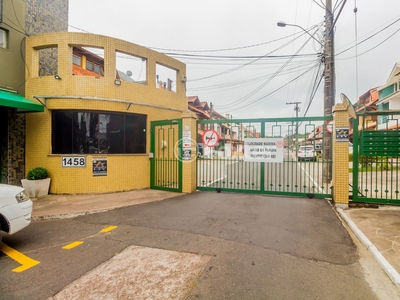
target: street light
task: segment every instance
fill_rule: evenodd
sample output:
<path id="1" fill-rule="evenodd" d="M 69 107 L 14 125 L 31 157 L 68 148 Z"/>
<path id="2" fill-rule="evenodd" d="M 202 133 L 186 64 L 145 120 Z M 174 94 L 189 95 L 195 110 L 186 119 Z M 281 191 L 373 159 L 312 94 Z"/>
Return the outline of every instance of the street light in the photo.
<path id="1" fill-rule="evenodd" d="M 307 30 L 300 26 L 295 24 L 288 24 L 282 21 L 281 21 L 277 23 L 277 26 L 282 27 L 290 26 L 297 27 L 301 29 L 305 32 L 312 38 L 316 41 L 323 47 L 324 47 L 323 44 L 312 35 Z"/>
<path id="2" fill-rule="evenodd" d="M 334 64 L 334 49 L 333 45 L 334 39 L 334 34 L 332 29 L 333 15 L 331 12 L 332 10 L 332 5 L 331 0 L 327 0 L 326 11 L 326 26 L 325 43 L 324 45 L 319 41 L 304 28 L 298 25 L 294 24 L 286 24 L 285 22 L 281 21 L 276 24 L 280 27 L 292 26 L 297 27 L 301 29 L 310 36 L 321 45 L 324 49 L 323 58 L 325 66 L 324 73 L 325 82 L 324 87 L 324 116 L 328 116 L 332 115 L 332 107 L 334 104 L 335 85 Z M 324 156 L 327 161 L 332 161 L 332 137 L 331 133 L 327 132 L 324 136 Z M 325 165 L 325 175 L 328 180 L 332 180 L 331 163 Z"/>

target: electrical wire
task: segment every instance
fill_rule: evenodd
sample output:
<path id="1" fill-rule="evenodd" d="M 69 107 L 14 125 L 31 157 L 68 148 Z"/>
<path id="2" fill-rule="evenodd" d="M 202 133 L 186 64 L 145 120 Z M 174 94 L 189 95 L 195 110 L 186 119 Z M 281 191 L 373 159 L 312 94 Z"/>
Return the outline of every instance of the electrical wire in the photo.
<path id="1" fill-rule="evenodd" d="M 247 77 L 240 80 L 235 81 L 231 81 L 227 83 L 223 83 L 214 85 L 197 87 L 198 88 L 192 88 L 188 89 L 192 92 L 199 91 L 215 90 L 219 90 L 227 87 L 228 88 L 232 87 L 235 88 L 239 88 L 243 87 L 243 85 L 251 84 L 260 80 L 264 80 L 266 76 L 271 76 L 274 74 L 267 74 L 261 73 L 263 74 L 258 74 L 253 76 Z M 286 70 L 286 72 L 282 72 L 278 75 L 286 75 L 294 70 L 301 71 L 305 69 L 304 67 L 300 66 L 294 66 L 291 68 Z M 307 68 L 309 67 L 309 63 L 307 63 Z M 306 66 L 305 62 L 303 66 Z"/>
<path id="2" fill-rule="evenodd" d="M 156 50 L 164 51 L 183 52 L 187 52 L 191 53 L 196 52 L 216 52 L 229 51 L 238 50 L 256 47 L 268 44 L 282 40 L 286 39 L 286 38 L 294 36 L 295 34 L 287 36 L 281 38 L 256 44 L 249 45 L 236 47 L 231 48 L 213 49 L 194 50 L 168 49 L 167 48 L 149 47 L 148 48 Z"/>
<path id="3" fill-rule="evenodd" d="M 278 88 L 271 92 L 255 100 L 248 104 L 244 104 L 246 105 L 229 111 L 233 112 L 238 111 L 245 107 L 248 108 L 267 98 L 278 91 L 282 89 L 293 82 L 297 80 L 315 68 L 319 63 L 315 65 L 303 72 L 302 73 Z M 215 106 L 218 107 L 220 106 Z"/>
<path id="4" fill-rule="evenodd" d="M 20 28 L 24 31 L 25 31 L 24 27 L 22 26 L 20 22 L 16 13 L 14 2 L 13 0 L 11 2 L 12 4 L 14 15 L 18 23 Z M 26 32 L 25 33 L 26 35 Z"/>
<path id="5" fill-rule="evenodd" d="M 18 29 L 3 21 L 2 23 L 6 25 L 12 29 L 26 36 L 28 36 L 26 33 Z"/>
<path id="6" fill-rule="evenodd" d="M 304 35 L 309 33 L 305 32 L 304 32 L 294 39 L 286 43 L 274 50 L 273 50 L 266 54 L 247 63 L 241 65 L 237 67 L 227 70 L 211 75 L 203 77 L 190 80 L 190 81 L 188 79 L 188 82 L 191 82 L 208 79 L 227 74 L 241 69 L 258 61 L 263 57 L 265 57 L 285 47 Z"/>
<path id="7" fill-rule="evenodd" d="M 350 50 L 356 46 L 357 46 L 369 40 L 380 33 L 381 33 L 385 30 L 392 26 L 396 23 L 400 21 L 400 17 L 394 21 L 390 23 L 390 24 L 386 26 L 382 29 L 361 41 L 357 43 L 357 44 L 346 49 L 336 54 L 336 56 L 340 55 Z M 375 46 L 374 48 L 376 48 Z"/>
<path id="8" fill-rule="evenodd" d="M 225 108 L 231 108 L 238 105 L 243 101 L 247 100 L 248 99 L 259 91 L 266 85 L 272 81 L 290 62 L 292 59 L 293 61 L 294 56 L 293 56 L 287 60 L 276 72 L 259 86 L 255 89 L 245 96 L 233 102 L 223 106 Z M 305 46 L 310 40 L 312 37 L 310 36 L 302 46 L 298 49 L 294 55 L 297 55 Z"/>

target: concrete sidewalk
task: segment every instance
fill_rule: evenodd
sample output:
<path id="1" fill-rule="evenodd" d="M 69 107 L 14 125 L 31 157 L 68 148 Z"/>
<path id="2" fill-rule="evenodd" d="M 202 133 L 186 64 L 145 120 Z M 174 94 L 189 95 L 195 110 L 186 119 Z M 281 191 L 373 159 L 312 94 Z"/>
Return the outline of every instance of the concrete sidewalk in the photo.
<path id="1" fill-rule="evenodd" d="M 373 255 L 384 270 L 398 288 L 400 289 L 400 207 L 386 206 L 379 206 L 379 208 L 351 208 L 347 210 L 337 209 L 338 213 L 346 222 L 355 234 Z M 32 216 L 34 220 L 38 220 L 54 218 L 64 218 L 110 210 L 116 208 L 163 200 L 184 195 L 185 194 L 149 189 L 144 189 L 125 192 L 102 194 L 80 195 L 49 195 L 39 199 L 33 199 L 33 212 Z"/>
<path id="2" fill-rule="evenodd" d="M 41 219 L 71 217 L 79 215 L 94 213 L 109 210 L 116 208 L 140 204 L 144 203 L 160 201 L 166 199 L 185 195 L 182 193 L 178 193 L 149 189 L 143 189 L 124 192 L 101 194 L 75 195 L 50 195 L 37 199 L 32 199 L 33 203 L 33 212 L 32 214 L 33 220 Z"/>
<path id="3" fill-rule="evenodd" d="M 362 243 L 369 250 L 386 273 L 400 291 L 400 207 L 388 206 L 383 205 L 378 208 L 353 208 L 346 210 L 337 209 L 339 213 Z"/>

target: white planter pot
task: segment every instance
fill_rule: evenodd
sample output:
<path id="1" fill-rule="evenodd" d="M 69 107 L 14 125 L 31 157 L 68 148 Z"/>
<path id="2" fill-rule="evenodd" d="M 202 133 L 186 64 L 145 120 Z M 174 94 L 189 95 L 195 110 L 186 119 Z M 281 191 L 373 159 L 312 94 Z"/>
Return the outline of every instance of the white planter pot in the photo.
<path id="1" fill-rule="evenodd" d="M 30 198 L 40 198 L 49 194 L 49 190 L 51 178 L 45 178 L 47 179 L 36 180 L 32 180 L 22 179 L 21 182 L 23 187 Z"/>

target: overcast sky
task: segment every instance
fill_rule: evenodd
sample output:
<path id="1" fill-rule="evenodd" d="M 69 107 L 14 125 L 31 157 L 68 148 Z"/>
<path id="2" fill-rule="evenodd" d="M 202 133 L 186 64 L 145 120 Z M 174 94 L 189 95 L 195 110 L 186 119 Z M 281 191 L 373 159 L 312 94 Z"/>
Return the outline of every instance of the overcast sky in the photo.
<path id="1" fill-rule="evenodd" d="M 324 0 L 284 0 L 280 1 L 262 0 L 204 0 L 200 1 L 178 0 L 165 1 L 157 0 L 136 1 L 128 0 L 69 0 L 69 31 L 86 31 L 118 38 L 165 53 L 174 53 L 174 57 L 187 65 L 187 96 L 199 96 L 201 101 L 212 102 L 216 110 L 223 114 L 229 113 L 235 118 L 266 118 L 295 116 L 294 106 L 286 102 L 301 102 L 299 116 L 303 116 L 309 103 L 312 91 L 319 78 L 318 68 L 319 62 L 318 53 L 323 51 L 318 41 L 323 42 Z M 339 14 L 343 1 L 332 0 L 337 20 L 335 28 L 335 44 L 336 102 L 341 102 L 340 93 L 346 94 L 353 103 L 369 89 L 385 84 L 396 62 L 400 61 L 400 21 L 399 0 L 379 0 L 347 1 L 340 15 Z M 306 116 L 323 116 L 323 91 L 324 81 L 322 80 Z M 314 39 L 297 27 L 277 27 L 279 21 L 300 26 L 313 35 Z M 358 42 L 365 41 L 355 47 L 357 37 Z M 357 14 L 353 12 L 357 2 Z M 293 59 L 293 54 L 299 55 Z"/>

